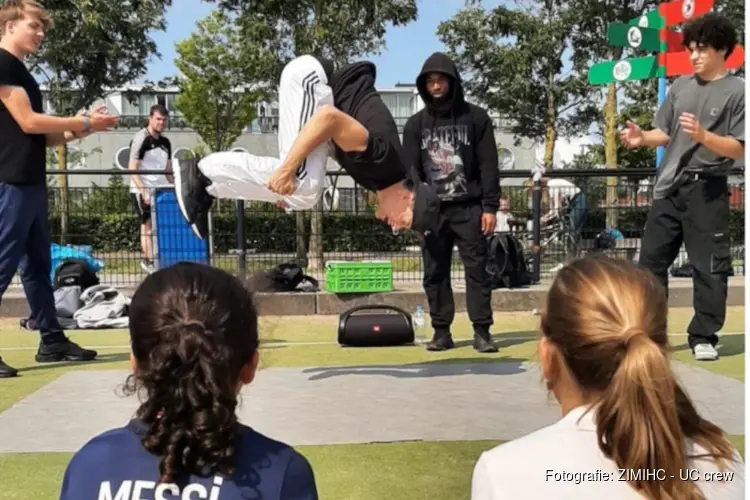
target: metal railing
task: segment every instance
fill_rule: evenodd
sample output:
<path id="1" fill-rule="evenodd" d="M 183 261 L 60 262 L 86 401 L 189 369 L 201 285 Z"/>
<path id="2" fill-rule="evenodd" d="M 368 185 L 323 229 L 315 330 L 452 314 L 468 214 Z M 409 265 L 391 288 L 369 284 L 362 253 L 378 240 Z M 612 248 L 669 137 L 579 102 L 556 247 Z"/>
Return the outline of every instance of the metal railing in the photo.
<path id="1" fill-rule="evenodd" d="M 297 262 L 324 284 L 324 263 L 329 260 L 358 260 L 387 259 L 393 264 L 395 287 L 419 289 L 423 278 L 423 263 L 417 235 L 411 231 L 394 234 L 386 225 L 375 218 L 373 199 L 363 188 L 338 188 L 338 179 L 343 173 L 329 174 L 329 186 L 322 201 L 323 209 L 288 214 L 267 203 L 216 200 L 212 212 L 212 232 L 210 240 L 210 264 L 241 275 L 264 271 L 286 262 Z M 604 233 L 613 235 L 615 244 L 608 252 L 623 258 L 636 259 L 651 198 L 654 169 L 637 169 L 628 171 L 578 170 L 549 170 L 544 177 L 550 183 L 545 190 L 542 183 L 532 183 L 530 171 L 501 171 L 503 197 L 497 230 L 513 232 L 522 243 L 536 279 L 545 280 L 553 276 L 556 268 L 568 259 L 596 249 Z M 139 221 L 129 191 L 129 171 L 88 169 L 81 171 L 49 171 L 49 216 L 53 241 L 59 244 L 87 247 L 106 266 L 98 273 L 103 282 L 126 288 L 135 287 L 147 274 L 141 267 L 142 253 Z M 731 185 L 731 218 L 729 223 L 734 259 L 734 275 L 744 275 L 744 184 Z M 51 180 L 61 175 L 109 175 L 106 185 L 62 189 Z M 451 276 L 456 284 L 463 283 L 463 268 L 458 253 L 454 248 Z M 559 199 L 576 200 L 578 209 L 558 211 Z M 683 249 L 674 267 L 685 264 L 686 256 Z M 551 179 L 567 179 L 572 185 L 558 186 Z"/>
<path id="2" fill-rule="evenodd" d="M 246 130 L 261 134 L 278 134 L 279 116 L 269 115 L 271 116 L 258 116 L 253 123 L 247 124 Z M 138 129 L 147 125 L 148 121 L 148 115 L 131 115 L 125 114 L 120 116 L 119 129 Z M 175 131 L 191 131 L 192 127 L 182 115 L 172 112 L 167 123 L 167 129 Z M 507 119 L 493 118 L 493 123 L 496 131 L 507 130 L 509 126 L 509 122 Z M 410 116 L 394 116 L 394 120 L 398 129 L 399 133 L 403 133 L 403 129 Z"/>

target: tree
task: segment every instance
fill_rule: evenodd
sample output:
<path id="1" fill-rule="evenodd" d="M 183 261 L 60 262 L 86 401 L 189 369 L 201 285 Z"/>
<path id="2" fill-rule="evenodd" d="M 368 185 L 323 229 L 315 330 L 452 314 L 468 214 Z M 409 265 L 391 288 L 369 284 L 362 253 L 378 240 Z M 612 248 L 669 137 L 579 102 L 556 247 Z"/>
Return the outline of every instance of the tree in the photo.
<path id="1" fill-rule="evenodd" d="M 335 2 L 320 0 L 287 0 L 283 2 L 267 0 L 215 0 L 221 8 L 237 14 L 248 39 L 257 40 L 256 33 L 263 32 L 267 34 L 265 46 L 277 55 L 280 70 L 286 62 L 301 54 L 312 53 L 327 57 L 339 63 L 350 62 L 352 58 L 377 53 L 385 46 L 384 38 L 387 25 L 402 26 L 416 20 L 417 13 L 416 0 L 350 0 L 346 2 Z"/>
<path id="2" fill-rule="evenodd" d="M 30 58 L 32 72 L 43 78 L 51 106 L 57 114 L 65 116 L 73 115 L 79 110 L 90 106 L 97 100 L 104 97 L 108 89 L 118 88 L 131 82 L 146 74 L 146 64 L 151 56 L 159 56 L 155 43 L 149 37 L 149 32 L 165 29 L 164 15 L 166 7 L 171 5 L 171 0 L 124 0 L 117 2 L 102 0 L 73 1 L 69 0 L 49 0 L 43 3 L 55 22 L 55 27 L 47 33 L 39 52 Z M 67 231 L 67 177 L 59 176 L 60 192 L 64 209 L 61 220 L 61 229 L 63 240 Z M 67 165 L 67 149 L 65 145 L 57 147 L 58 167 L 64 170 Z"/>
<path id="3" fill-rule="evenodd" d="M 568 135 L 574 135 L 579 131 L 565 125 L 567 113 L 586 100 L 592 91 L 580 73 L 567 71 L 564 67 L 564 54 L 571 25 L 571 12 L 567 4 L 558 0 L 531 1 L 525 0 L 517 2 L 518 8 L 513 9 L 503 6 L 487 11 L 481 5 L 481 1 L 475 0 L 448 21 L 441 23 L 438 28 L 438 35 L 465 76 L 467 91 L 488 107 L 509 118 L 517 141 L 521 136 L 545 141 L 544 163 L 546 168 L 552 168 L 555 143 L 561 129 Z"/>
<path id="4" fill-rule="evenodd" d="M 417 13 L 416 0 L 350 0 L 345 3 L 320 0 L 287 0 L 283 2 L 268 0 L 216 0 L 222 9 L 236 15 L 245 43 L 275 54 L 276 68 L 271 82 L 275 85 L 284 65 L 294 57 L 304 54 L 314 54 L 329 58 L 341 65 L 350 62 L 353 58 L 378 53 L 385 44 L 384 38 L 387 25 L 402 26 L 416 20 Z M 303 213 L 297 211 L 297 256 L 300 261 L 307 259 L 308 268 L 321 272 L 324 264 L 323 246 L 322 199 L 311 212 L 309 250 L 305 243 L 306 221 Z"/>
<path id="5" fill-rule="evenodd" d="M 175 79 L 180 92 L 175 102 L 175 106 L 212 152 L 225 150 L 232 145 L 246 127 L 255 119 L 258 102 L 267 97 L 267 86 L 275 69 L 276 58 L 260 44 L 246 43 L 234 21 L 228 13 L 218 10 L 198 23 L 196 32 L 176 46 L 177 57 L 174 64 L 183 75 Z"/>
<path id="6" fill-rule="evenodd" d="M 573 67 L 576 71 L 585 72 L 594 63 L 609 60 L 618 60 L 625 57 L 646 55 L 640 52 L 611 46 L 607 40 L 608 26 L 613 23 L 626 23 L 646 12 L 656 9 L 658 5 L 657 0 L 570 0 L 571 12 L 575 13 L 575 21 L 570 37 L 571 42 Z M 578 109 L 572 121 L 579 125 L 596 122 L 600 125 L 600 130 L 603 137 L 605 164 L 608 169 L 618 169 L 618 145 L 617 130 L 622 118 L 618 116 L 618 92 L 623 86 L 613 83 L 607 86 L 603 105 L 601 91 L 594 94 L 599 98 L 590 100 L 586 105 Z M 616 184 L 617 180 L 615 176 L 607 178 L 607 205 L 613 205 L 617 197 Z M 607 227 L 617 227 L 617 210 L 607 210 Z M 632 82 L 625 82 L 624 88 L 632 86 Z"/>
<path id="7" fill-rule="evenodd" d="M 119 87 L 135 81 L 146 73 L 148 60 L 153 56 L 161 57 L 155 43 L 149 36 L 150 32 L 165 29 L 164 15 L 166 7 L 171 6 L 171 0 L 125 0 L 117 2 L 102 0 L 73 1 L 69 0 L 49 0 L 44 3 L 55 23 L 55 27 L 46 34 L 45 40 L 39 52 L 31 58 L 32 70 L 43 77 L 49 90 L 48 96 L 56 113 L 62 115 L 71 115 L 104 97 L 108 89 Z"/>

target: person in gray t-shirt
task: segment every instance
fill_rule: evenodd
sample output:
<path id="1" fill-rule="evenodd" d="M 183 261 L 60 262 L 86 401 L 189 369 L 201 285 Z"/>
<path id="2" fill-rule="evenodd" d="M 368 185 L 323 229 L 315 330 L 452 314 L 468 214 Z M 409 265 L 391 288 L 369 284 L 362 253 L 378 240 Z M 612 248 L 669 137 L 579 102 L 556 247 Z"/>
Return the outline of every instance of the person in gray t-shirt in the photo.
<path id="1" fill-rule="evenodd" d="M 688 341 L 697 360 L 714 360 L 719 357 L 715 347 L 718 341 L 717 333 L 725 322 L 728 275 L 732 272 L 729 232 L 729 198 L 727 175 L 734 162 L 744 157 L 744 125 L 745 101 L 744 80 L 726 72 L 723 66 L 737 44 L 736 30 L 727 19 L 717 14 L 709 14 L 684 27 L 683 43 L 690 55 L 696 74 L 676 78 L 665 101 L 656 114 L 652 130 L 644 131 L 629 121 L 619 137 L 628 148 L 665 146 L 664 155 L 656 178 L 653 203 L 648 215 L 641 248 L 640 264 L 649 269 L 660 279 L 666 289 L 668 285 L 668 271 L 684 242 L 693 269 L 695 314 L 688 328 Z"/>

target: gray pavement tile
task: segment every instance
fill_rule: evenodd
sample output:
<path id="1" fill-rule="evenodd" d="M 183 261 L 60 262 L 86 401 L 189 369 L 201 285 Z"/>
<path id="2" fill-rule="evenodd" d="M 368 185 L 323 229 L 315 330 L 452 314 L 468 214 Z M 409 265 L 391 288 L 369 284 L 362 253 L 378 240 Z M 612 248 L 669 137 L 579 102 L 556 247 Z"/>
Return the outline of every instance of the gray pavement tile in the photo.
<path id="1" fill-rule="evenodd" d="M 274 438 L 296 445 L 362 443 L 419 440 L 432 441 L 455 440 L 507 440 L 519 437 L 559 419 L 559 410 L 542 386 L 538 366 L 532 363 L 506 361 L 493 363 L 440 362 L 415 365 L 261 370 L 252 386 L 244 389 L 239 413 L 241 421 Z M 124 425 L 138 406 L 135 398 L 123 398 L 117 391 L 128 374 L 123 371 L 81 371 L 67 373 L 0 414 L 0 453 L 76 451 L 89 439 L 106 430 Z M 678 375 L 702 414 L 731 434 L 744 434 L 744 383 L 698 368 L 675 363 Z"/>

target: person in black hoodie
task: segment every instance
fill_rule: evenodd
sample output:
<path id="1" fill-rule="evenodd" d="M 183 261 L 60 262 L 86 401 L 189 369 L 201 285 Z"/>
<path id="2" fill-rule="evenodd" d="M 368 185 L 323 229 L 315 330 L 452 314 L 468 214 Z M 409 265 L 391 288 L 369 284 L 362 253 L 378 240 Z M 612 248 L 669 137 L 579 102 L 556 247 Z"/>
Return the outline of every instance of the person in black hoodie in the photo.
<path id="1" fill-rule="evenodd" d="M 446 54 L 434 53 L 426 61 L 417 79 L 417 88 L 426 108 L 409 118 L 405 126 L 403 144 L 406 161 L 415 168 L 418 177 L 436 189 L 439 198 L 442 224 L 438 230 L 422 238 L 424 266 L 424 287 L 429 303 L 434 336 L 427 346 L 427 350 L 446 350 L 454 346 L 450 330 L 456 309 L 451 286 L 450 270 L 453 247 L 457 245 L 465 268 L 467 310 L 474 329 L 474 348 L 481 352 L 497 352 L 489 332 L 493 319 L 491 304 L 491 284 L 486 269 L 487 248 L 486 237 L 494 231 L 500 196 L 498 157 L 493 124 L 486 111 L 465 101 L 461 78 L 454 62 Z"/>
<path id="2" fill-rule="evenodd" d="M 206 238 L 208 229 L 208 213 L 215 198 L 271 202 L 283 207 L 300 210 L 313 208 L 322 194 L 328 156 L 333 156 L 358 184 L 377 194 L 378 206 L 376 216 L 398 230 L 412 228 L 424 233 L 436 229 L 439 216 L 439 200 L 435 192 L 424 183 L 418 181 L 403 162 L 401 143 L 395 122 L 375 88 L 376 68 L 370 61 L 352 63 L 337 70 L 331 60 L 304 54 L 291 61 L 282 73 L 279 85 L 279 147 L 281 158 L 263 157 L 241 152 L 217 152 L 204 158 L 180 163 L 175 170 L 176 197 L 183 216 L 199 238 Z"/>

